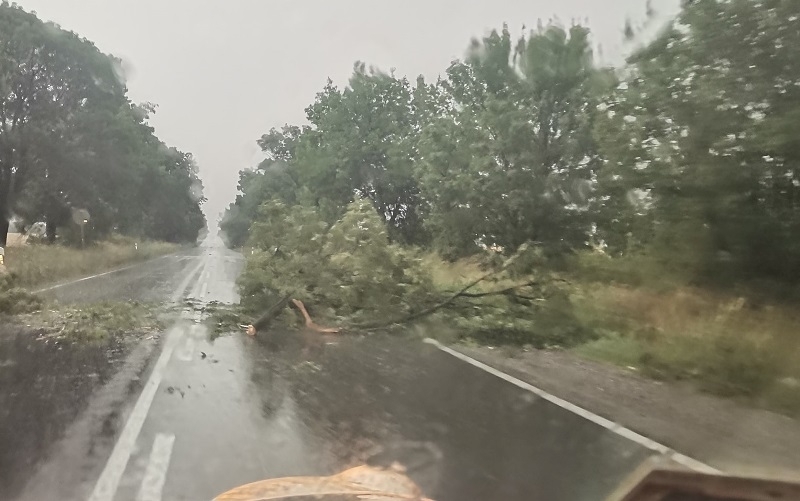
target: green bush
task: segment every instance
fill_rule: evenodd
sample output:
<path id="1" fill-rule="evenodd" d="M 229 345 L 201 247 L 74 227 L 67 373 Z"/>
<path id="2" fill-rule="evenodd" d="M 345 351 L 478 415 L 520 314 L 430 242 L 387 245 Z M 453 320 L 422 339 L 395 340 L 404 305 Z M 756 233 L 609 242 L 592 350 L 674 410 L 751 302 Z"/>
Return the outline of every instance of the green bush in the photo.
<path id="1" fill-rule="evenodd" d="M 22 313 L 27 313 L 39 310 L 42 306 L 42 302 L 39 297 L 19 287 L 17 278 L 12 274 L 7 273 L 5 274 L 0 274 L 0 313 L 10 315 L 14 315 Z"/>
<path id="2" fill-rule="evenodd" d="M 430 276 L 422 267 L 421 260 L 410 251 L 390 243 L 385 224 L 368 201 L 359 200 L 349 205 L 343 217 L 330 226 L 322 220 L 314 209 L 302 205 L 288 206 L 276 201 L 268 202 L 261 207 L 258 219 L 251 229 L 249 244 L 252 248 L 239 282 L 243 307 L 252 312 L 264 311 L 286 294 L 304 301 L 314 317 L 324 320 L 343 319 L 355 323 L 398 318 L 420 308 L 430 302 L 433 288 Z"/>

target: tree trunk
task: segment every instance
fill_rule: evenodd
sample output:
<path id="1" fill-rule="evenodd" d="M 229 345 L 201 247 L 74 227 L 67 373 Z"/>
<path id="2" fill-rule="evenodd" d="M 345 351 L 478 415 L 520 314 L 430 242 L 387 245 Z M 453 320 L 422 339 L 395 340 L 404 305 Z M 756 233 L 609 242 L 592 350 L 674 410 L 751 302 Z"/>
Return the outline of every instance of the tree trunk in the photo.
<path id="1" fill-rule="evenodd" d="M 5 247 L 7 244 L 7 239 L 8 231 L 10 226 L 10 222 L 8 221 L 8 217 L 3 214 L 0 218 L 0 247 Z"/>
<path id="2" fill-rule="evenodd" d="M 7 244 L 7 237 L 10 224 L 11 176 L 10 169 L 7 169 L 0 160 L 0 247 L 5 247 Z"/>
<path id="3" fill-rule="evenodd" d="M 56 224 L 52 222 L 48 221 L 46 224 L 46 236 L 48 244 L 54 244 L 56 240 L 57 228 Z"/>

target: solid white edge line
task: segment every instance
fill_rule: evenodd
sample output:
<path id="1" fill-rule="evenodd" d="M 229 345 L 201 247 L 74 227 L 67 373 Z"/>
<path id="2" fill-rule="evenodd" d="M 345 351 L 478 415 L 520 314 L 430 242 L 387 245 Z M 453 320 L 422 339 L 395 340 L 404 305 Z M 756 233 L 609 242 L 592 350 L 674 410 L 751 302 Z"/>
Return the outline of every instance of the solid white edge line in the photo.
<path id="1" fill-rule="evenodd" d="M 144 476 L 135 501 L 161 501 L 167 473 L 175 439 L 175 434 L 163 434 L 159 433 L 155 437 Z"/>
<path id="2" fill-rule="evenodd" d="M 182 337 L 182 326 L 175 326 L 167 334 L 165 344 L 152 372 L 133 409 L 90 496 L 88 501 L 112 501 L 115 495 L 122 477 L 135 447 L 138 436 L 147 417 L 151 405 L 166 371 L 166 369 L 176 345 Z"/>
<path id="3" fill-rule="evenodd" d="M 708 473 L 722 473 L 721 471 L 697 460 L 677 452 L 655 441 L 637 433 L 623 426 L 551 394 L 541 389 L 503 372 L 464 354 L 448 347 L 431 338 L 426 338 L 423 342 L 433 345 L 442 351 L 521 388 L 531 392 L 544 399 L 600 426 L 620 436 L 665 456 L 677 463 L 697 471 Z"/>
<path id="4" fill-rule="evenodd" d="M 169 257 L 174 256 L 174 254 L 169 254 L 167 255 L 161 256 L 140 262 L 120 268 L 74 280 L 48 287 L 33 291 L 34 294 L 45 292 L 89 280 L 124 271 L 150 262 Z"/>

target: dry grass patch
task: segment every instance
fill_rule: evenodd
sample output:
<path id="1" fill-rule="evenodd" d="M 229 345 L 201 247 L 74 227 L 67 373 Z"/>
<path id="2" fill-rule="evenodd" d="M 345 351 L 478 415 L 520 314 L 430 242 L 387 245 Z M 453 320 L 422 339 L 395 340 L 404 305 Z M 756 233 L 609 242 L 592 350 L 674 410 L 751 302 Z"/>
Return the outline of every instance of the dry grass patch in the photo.
<path id="1" fill-rule="evenodd" d="M 98 243 L 83 249 L 79 249 L 57 245 L 32 245 L 21 247 L 6 248 L 6 263 L 9 270 L 15 275 L 20 286 L 31 287 L 110 270 L 132 262 L 145 260 L 176 251 L 179 247 L 174 244 L 147 241 L 137 242 L 130 238 L 117 237 L 109 241 Z"/>
<path id="2" fill-rule="evenodd" d="M 669 292 L 658 292 L 639 287 L 629 287 L 596 283 L 585 286 L 573 298 L 578 314 L 582 321 L 603 335 L 600 339 L 578 349 L 580 354 L 622 365 L 636 366 L 647 374 L 660 379 L 691 380 L 704 390 L 727 396 L 742 397 L 761 405 L 793 413 L 800 411 L 800 313 L 788 305 L 760 305 L 746 299 L 690 287 L 681 287 Z"/>

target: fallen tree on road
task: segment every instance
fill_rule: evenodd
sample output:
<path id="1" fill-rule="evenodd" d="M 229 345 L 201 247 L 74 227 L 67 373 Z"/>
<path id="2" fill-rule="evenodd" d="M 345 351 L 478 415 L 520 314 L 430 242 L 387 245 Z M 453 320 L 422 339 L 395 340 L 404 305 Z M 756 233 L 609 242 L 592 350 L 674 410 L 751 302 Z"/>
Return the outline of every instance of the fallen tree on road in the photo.
<path id="1" fill-rule="evenodd" d="M 443 289 L 434 285 L 431 270 L 414 251 L 390 242 L 384 223 L 368 201 L 360 200 L 351 204 L 343 216 L 333 224 L 328 224 L 311 208 L 300 205 L 289 206 L 273 201 L 262 206 L 259 221 L 254 223 L 249 244 L 252 250 L 239 281 L 243 310 L 248 314 L 261 317 L 253 322 L 251 332 L 266 330 L 273 323 L 286 327 L 303 325 L 318 332 L 354 331 L 363 332 L 406 326 L 428 319 L 446 323 L 465 335 L 476 335 L 490 338 L 504 336 L 506 341 L 543 345 L 568 344 L 587 334 L 573 319 L 567 292 L 561 279 L 551 273 L 540 271 L 541 258 L 535 246 L 523 245 L 510 257 L 486 266 L 483 274 L 454 290 Z M 303 319 L 288 310 L 287 305 L 295 305 Z"/>

